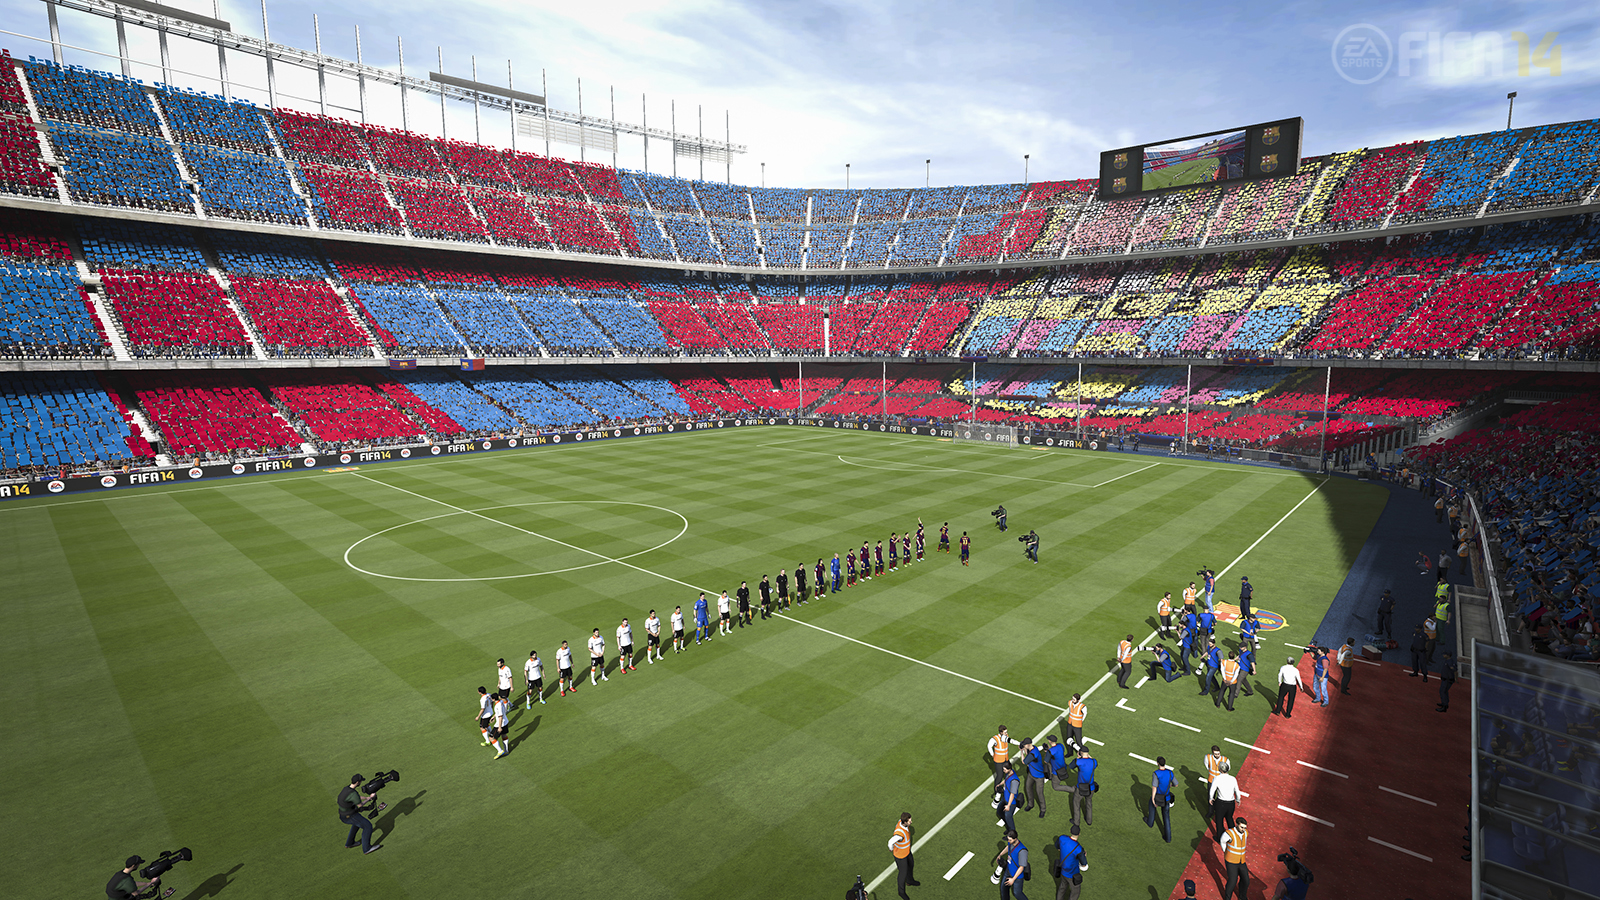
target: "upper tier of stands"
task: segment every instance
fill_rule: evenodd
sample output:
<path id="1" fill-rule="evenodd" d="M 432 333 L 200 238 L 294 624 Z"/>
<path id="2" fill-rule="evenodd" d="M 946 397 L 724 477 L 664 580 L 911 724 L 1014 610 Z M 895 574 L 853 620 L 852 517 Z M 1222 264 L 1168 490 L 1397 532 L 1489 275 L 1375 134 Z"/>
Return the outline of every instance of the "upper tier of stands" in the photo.
<path id="1" fill-rule="evenodd" d="M 29 129 L 42 128 L 61 167 L 62 184 L 74 201 L 192 215 L 204 213 L 300 227 L 365 231 L 418 238 L 668 260 L 694 265 L 817 270 L 906 268 L 1019 260 L 1071 259 L 1245 243 L 1586 203 L 1600 183 L 1600 122 L 1580 121 L 1345 152 L 1303 160 L 1298 175 L 1123 200 L 1099 201 L 1092 180 L 911 189 L 810 190 L 745 187 L 612 169 L 251 104 L 38 60 L 17 64 L 5 57 L 0 66 L 0 191 L 49 199 L 57 194 Z"/>

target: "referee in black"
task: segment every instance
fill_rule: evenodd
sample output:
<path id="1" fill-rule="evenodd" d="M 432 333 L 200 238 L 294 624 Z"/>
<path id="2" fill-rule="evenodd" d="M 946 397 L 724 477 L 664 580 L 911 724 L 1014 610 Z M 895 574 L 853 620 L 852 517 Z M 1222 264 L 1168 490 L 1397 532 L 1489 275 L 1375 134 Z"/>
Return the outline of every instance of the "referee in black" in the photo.
<path id="1" fill-rule="evenodd" d="M 373 824 L 361 814 L 361 808 L 374 799 L 372 795 L 365 795 L 360 792 L 363 776 L 355 773 L 348 785 L 339 792 L 337 799 L 338 812 L 341 823 L 350 825 L 345 848 L 355 848 L 358 829 L 361 835 L 361 845 L 364 855 L 381 850 L 381 844 L 375 845 L 371 843 Z M 376 808 L 381 811 L 387 804 L 381 804 Z"/>

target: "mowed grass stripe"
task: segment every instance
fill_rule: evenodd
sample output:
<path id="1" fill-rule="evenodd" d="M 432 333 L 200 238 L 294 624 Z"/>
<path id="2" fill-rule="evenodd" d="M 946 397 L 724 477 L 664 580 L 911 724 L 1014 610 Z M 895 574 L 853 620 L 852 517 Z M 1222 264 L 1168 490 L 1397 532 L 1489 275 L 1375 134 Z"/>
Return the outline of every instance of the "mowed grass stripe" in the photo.
<path id="1" fill-rule="evenodd" d="M 66 564 L 81 593 L 117 691 L 129 713 L 133 734 L 162 802 L 152 813 L 162 815 L 174 835 L 205 834 L 254 854 L 259 866 L 304 847 L 306 816 L 326 789 L 300 760 L 266 711 L 250 695 L 246 685 L 206 636 L 166 580 L 105 505 L 92 505 L 54 512 L 52 518 L 67 558 Z M 237 816 L 239 797 L 223 786 L 238 785 L 241 777 L 274 787 L 251 799 L 251 818 Z M 384 873 L 375 873 L 376 883 L 399 887 Z"/>

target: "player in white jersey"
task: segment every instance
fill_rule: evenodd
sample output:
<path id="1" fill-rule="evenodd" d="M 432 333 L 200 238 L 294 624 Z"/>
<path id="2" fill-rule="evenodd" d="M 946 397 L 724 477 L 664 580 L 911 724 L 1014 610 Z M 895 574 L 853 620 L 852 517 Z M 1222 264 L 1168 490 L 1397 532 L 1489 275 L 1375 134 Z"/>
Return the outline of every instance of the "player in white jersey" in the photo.
<path id="1" fill-rule="evenodd" d="M 513 672 L 501 657 L 497 662 L 497 680 L 498 692 L 502 697 L 510 698 L 514 685 L 514 677 Z"/>
<path id="2" fill-rule="evenodd" d="M 588 642 L 588 646 L 591 656 L 591 686 L 597 686 L 600 680 L 609 681 L 604 671 L 605 667 L 604 655 L 605 651 L 605 643 L 599 628 L 595 628 Z"/>
<path id="3" fill-rule="evenodd" d="M 492 745 L 496 751 L 495 760 L 504 756 L 508 753 L 509 742 L 507 737 L 509 725 L 507 714 L 507 697 L 503 694 L 495 694 L 492 707 L 493 721 L 493 728 L 490 734 Z"/>
<path id="4" fill-rule="evenodd" d="M 619 650 L 620 673 L 625 674 L 633 668 L 637 668 L 633 664 L 633 642 L 631 630 L 628 620 L 624 618 L 616 631 Z"/>
<path id="5" fill-rule="evenodd" d="M 645 622 L 647 637 L 647 663 L 652 664 L 661 655 L 660 643 L 661 622 L 653 608 L 649 613 Z"/>
<path id="6" fill-rule="evenodd" d="M 684 639 L 684 617 L 680 606 L 675 607 L 670 619 L 673 638 L 674 654 L 681 652 Z"/>
<path id="7" fill-rule="evenodd" d="M 565 696 L 569 689 L 575 691 L 575 683 L 573 679 L 573 663 L 572 654 L 567 641 L 562 641 L 557 653 L 558 673 L 558 683 L 561 696 Z"/>
<path id="8" fill-rule="evenodd" d="M 719 634 L 731 634 L 730 614 L 731 600 L 726 590 L 723 590 L 718 600 L 719 624 Z"/>
<path id="9" fill-rule="evenodd" d="M 541 704 L 546 704 L 542 694 L 543 682 L 543 665 L 535 650 L 530 652 L 530 656 L 524 666 L 527 685 L 527 709 L 531 709 L 531 700 L 536 694 Z"/>
<path id="10" fill-rule="evenodd" d="M 492 724 L 493 704 L 493 697 L 483 685 L 479 687 L 479 703 L 478 722 L 484 745 L 489 746 L 491 742 L 489 735 Z"/>

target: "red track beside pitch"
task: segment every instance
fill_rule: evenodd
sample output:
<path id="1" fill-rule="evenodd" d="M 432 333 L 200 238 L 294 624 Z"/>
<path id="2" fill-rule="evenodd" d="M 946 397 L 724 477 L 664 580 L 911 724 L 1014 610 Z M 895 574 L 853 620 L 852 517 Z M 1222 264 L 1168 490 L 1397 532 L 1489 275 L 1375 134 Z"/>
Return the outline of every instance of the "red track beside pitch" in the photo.
<path id="1" fill-rule="evenodd" d="M 1275 857 L 1293 845 L 1314 874 L 1313 897 L 1434 900 L 1469 895 L 1470 864 L 1460 859 L 1470 793 L 1470 687 L 1464 680 L 1454 687 L 1450 712 L 1438 714 L 1438 681 L 1407 677 L 1405 667 L 1389 664 L 1374 666 L 1356 662 L 1349 696 L 1337 695 L 1337 684 L 1330 684 L 1331 704 L 1322 709 L 1301 693 L 1292 721 L 1273 715 L 1254 744 L 1271 755 L 1253 750 L 1237 772 L 1245 798 L 1238 809 L 1249 821 L 1250 900 L 1269 898 L 1285 871 Z M 1199 898 L 1218 898 L 1225 880 L 1215 838 L 1208 832 L 1170 897 L 1183 898 L 1182 879 L 1194 879 Z M 1332 823 L 1332 827 L 1281 810 L 1280 805 Z M 1436 803 L 1434 807 L 1381 789 L 1379 785 Z M 1374 842 L 1371 837 L 1427 857 L 1431 862 Z M 1246 749 L 1226 744 L 1223 752 L 1237 761 Z M 1263 680 L 1275 681 L 1276 666 L 1262 666 Z M 1349 777 L 1341 777 L 1298 764 L 1301 760 Z M 1301 660 L 1302 678 L 1310 682 L 1310 664 Z"/>

